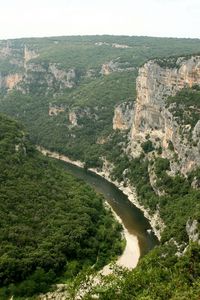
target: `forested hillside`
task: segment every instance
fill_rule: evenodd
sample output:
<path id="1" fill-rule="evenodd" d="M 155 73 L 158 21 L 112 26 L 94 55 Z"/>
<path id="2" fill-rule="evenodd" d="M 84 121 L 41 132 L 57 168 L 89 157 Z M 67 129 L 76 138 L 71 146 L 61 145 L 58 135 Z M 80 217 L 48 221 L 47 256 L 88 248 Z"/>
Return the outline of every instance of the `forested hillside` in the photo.
<path id="1" fill-rule="evenodd" d="M 0 115 L 0 245 L 0 299 L 7 299 L 12 296 L 27 296 L 47 291 L 52 283 L 57 282 L 62 275 L 67 280 L 86 267 L 93 265 L 97 270 L 122 252 L 121 235 L 121 226 L 113 220 L 111 213 L 104 208 L 102 196 L 98 195 L 88 186 L 81 181 L 73 177 L 39 154 L 31 143 L 23 126 L 4 115 Z"/>
<path id="2" fill-rule="evenodd" d="M 1 89 L 0 110 L 22 120 L 30 131 L 30 136 L 34 142 L 52 150 L 56 150 L 76 159 L 80 159 L 86 162 L 88 166 L 99 166 L 103 163 L 100 158 L 104 153 L 104 145 L 112 133 L 112 121 L 114 113 L 114 106 L 127 101 L 133 102 L 136 94 L 135 83 L 139 67 L 150 58 L 179 55 L 200 52 L 200 40 L 118 36 L 90 36 L 76 37 L 63 37 L 1 41 L 0 45 L 1 71 L 0 81 Z"/>

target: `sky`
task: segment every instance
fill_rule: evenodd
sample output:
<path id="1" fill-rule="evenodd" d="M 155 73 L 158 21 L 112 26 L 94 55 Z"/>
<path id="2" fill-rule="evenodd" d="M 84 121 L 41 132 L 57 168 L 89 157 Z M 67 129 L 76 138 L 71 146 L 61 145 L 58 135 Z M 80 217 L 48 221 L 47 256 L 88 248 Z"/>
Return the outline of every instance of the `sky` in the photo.
<path id="1" fill-rule="evenodd" d="M 200 38 L 200 0 L 103 0 L 0 0 L 0 39 L 27 37 L 35 37 L 73 35 L 91 35 L 100 34 L 149 36 L 168 37 Z"/>

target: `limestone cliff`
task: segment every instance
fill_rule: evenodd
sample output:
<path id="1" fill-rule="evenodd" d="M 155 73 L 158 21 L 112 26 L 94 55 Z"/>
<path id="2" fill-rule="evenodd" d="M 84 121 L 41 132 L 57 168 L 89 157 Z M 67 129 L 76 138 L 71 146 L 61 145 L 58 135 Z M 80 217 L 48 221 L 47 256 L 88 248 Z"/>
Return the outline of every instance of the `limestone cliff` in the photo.
<path id="1" fill-rule="evenodd" d="M 175 95 L 177 92 L 185 87 L 191 87 L 196 84 L 200 84 L 200 56 L 196 57 L 193 57 L 188 60 L 183 60 L 180 64 L 178 68 L 163 68 L 158 65 L 155 61 L 150 61 L 143 66 L 139 71 L 139 75 L 137 79 L 137 97 L 134 122 L 132 131 L 132 135 L 134 136 L 141 133 L 146 131 L 159 130 L 164 130 L 165 123 L 161 112 L 164 107 L 166 98 L 169 96 Z"/>
<path id="2" fill-rule="evenodd" d="M 5 77 L 5 86 L 10 90 L 11 90 L 15 87 L 16 87 L 18 83 L 22 81 L 23 76 L 21 74 L 17 73 L 13 74 L 11 74 Z"/>
<path id="3" fill-rule="evenodd" d="M 0 45 L 0 59 L 3 64 L 1 64 L 0 73 L 0 89 L 5 90 L 3 91 L 15 89 L 22 80 L 23 76 L 22 68 L 23 70 L 23 58 L 21 49 L 16 49 L 12 44 L 10 41 L 2 41 Z"/>
<path id="4" fill-rule="evenodd" d="M 170 158 L 169 143 L 172 143 L 175 153 L 177 154 L 180 161 L 180 166 L 172 162 L 171 166 L 174 172 L 176 172 L 178 168 L 184 174 L 193 169 L 196 165 L 200 165 L 200 143 L 199 139 L 200 133 L 200 127 L 198 121 L 193 130 L 189 124 L 179 125 L 171 110 L 173 105 L 169 107 L 166 106 L 166 101 L 169 96 L 174 96 L 181 90 L 187 87 L 191 87 L 196 85 L 200 85 L 200 56 L 194 56 L 188 59 L 180 58 L 175 62 L 174 67 L 161 67 L 156 60 L 147 62 L 139 71 L 139 74 L 136 85 L 137 91 L 137 96 L 133 123 L 131 131 L 131 140 L 133 155 L 137 155 L 141 152 L 138 149 L 138 140 L 140 141 L 144 140 L 148 135 L 154 144 L 158 139 L 163 150 L 162 156 Z M 191 139 L 191 133 L 193 138 Z"/>
<path id="5" fill-rule="evenodd" d="M 116 130 L 116 129 L 123 130 L 127 130 L 131 128 L 132 123 L 134 115 L 133 103 L 129 102 L 125 102 L 118 105 L 116 106 L 114 110 L 113 125 L 113 129 Z"/>

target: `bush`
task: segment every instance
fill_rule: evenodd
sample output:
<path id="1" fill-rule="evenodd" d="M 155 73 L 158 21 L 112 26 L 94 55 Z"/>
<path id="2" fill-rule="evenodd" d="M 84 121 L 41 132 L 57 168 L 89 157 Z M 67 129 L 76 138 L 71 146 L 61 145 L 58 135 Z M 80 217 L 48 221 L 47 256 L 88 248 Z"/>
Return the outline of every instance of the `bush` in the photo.
<path id="1" fill-rule="evenodd" d="M 143 145 L 141 145 L 144 152 L 147 153 L 151 152 L 156 149 L 154 147 L 152 141 L 149 140 L 143 143 L 141 144 Z"/>
<path id="2" fill-rule="evenodd" d="M 160 176 L 162 172 L 170 169 L 170 163 L 168 159 L 164 158 L 156 158 L 155 163 L 155 172 L 157 176 Z"/>

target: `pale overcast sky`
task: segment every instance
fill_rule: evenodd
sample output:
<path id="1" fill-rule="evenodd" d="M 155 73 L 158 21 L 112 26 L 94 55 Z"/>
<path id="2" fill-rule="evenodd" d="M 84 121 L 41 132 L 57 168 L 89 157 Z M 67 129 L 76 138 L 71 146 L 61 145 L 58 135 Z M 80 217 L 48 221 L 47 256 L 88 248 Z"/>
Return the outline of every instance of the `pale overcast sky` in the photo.
<path id="1" fill-rule="evenodd" d="M 45 36 L 100 34 L 131 35 L 160 36 L 200 38 L 200 0 L 109 0 L 0 0 L 0 39 L 9 38 Z"/>

